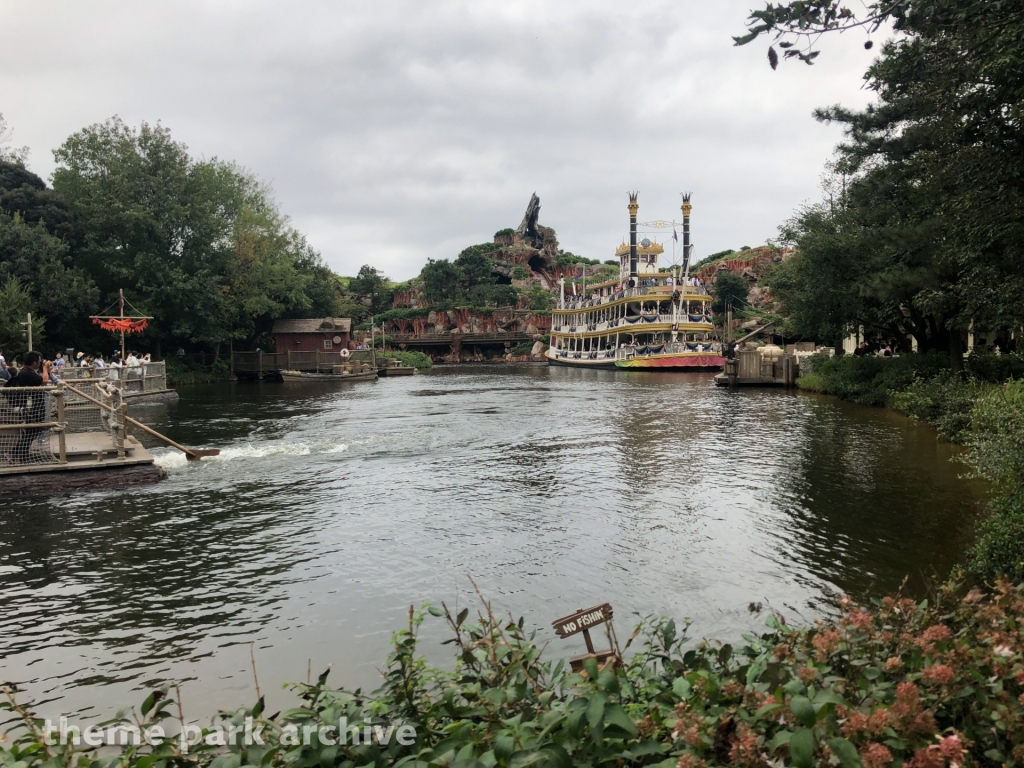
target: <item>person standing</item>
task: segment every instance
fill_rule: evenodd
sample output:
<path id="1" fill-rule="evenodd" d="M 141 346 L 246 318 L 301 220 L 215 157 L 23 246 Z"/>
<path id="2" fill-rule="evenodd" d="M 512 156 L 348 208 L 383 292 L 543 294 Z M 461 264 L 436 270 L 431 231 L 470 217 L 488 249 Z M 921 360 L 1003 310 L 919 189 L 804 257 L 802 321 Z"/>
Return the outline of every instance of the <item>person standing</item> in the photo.
<path id="1" fill-rule="evenodd" d="M 97 354 L 97 355 L 94 361 L 94 367 L 98 369 L 102 369 L 106 367 L 102 354 Z"/>
<path id="2" fill-rule="evenodd" d="M 59 370 L 65 368 L 66 362 L 61 352 L 57 352 L 55 355 L 55 358 L 53 362 L 53 368 Z"/>
<path id="3" fill-rule="evenodd" d="M 122 365 L 120 354 L 115 352 L 108 367 L 109 369 L 109 380 L 113 382 L 119 381 Z"/>
<path id="4" fill-rule="evenodd" d="M 138 378 L 140 374 L 141 365 L 135 351 L 129 351 L 129 355 L 125 363 L 127 378 Z"/>
<path id="5" fill-rule="evenodd" d="M 51 361 L 43 361 L 40 352 L 30 351 L 24 355 L 24 363 L 17 375 L 12 377 L 5 385 L 5 389 L 12 388 L 42 387 L 50 384 L 50 373 L 52 366 Z M 41 392 L 37 395 L 20 391 L 6 394 L 6 399 L 13 408 L 21 410 L 22 420 L 25 424 L 42 423 L 46 416 L 46 395 Z M 14 463 L 27 463 L 30 459 L 29 451 L 32 441 L 46 430 L 42 428 L 23 428 L 8 458 Z"/>
<path id="6" fill-rule="evenodd" d="M 2 350 L 0 350 L 0 380 L 6 381 L 10 379 L 11 375 L 7 368 L 6 360 L 3 355 Z"/>

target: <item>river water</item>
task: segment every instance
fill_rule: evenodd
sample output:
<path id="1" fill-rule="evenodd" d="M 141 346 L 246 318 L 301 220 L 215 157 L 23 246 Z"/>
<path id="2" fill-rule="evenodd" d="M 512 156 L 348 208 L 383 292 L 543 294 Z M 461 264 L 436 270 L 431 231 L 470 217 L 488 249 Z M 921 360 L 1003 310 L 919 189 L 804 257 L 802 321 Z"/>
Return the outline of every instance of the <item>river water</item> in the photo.
<path id="1" fill-rule="evenodd" d="M 189 719 L 255 701 L 251 653 L 270 707 L 287 702 L 280 686 L 333 665 L 333 683 L 375 687 L 391 633 L 405 624 L 410 603 L 476 604 L 467 573 L 495 606 L 541 628 L 550 639 L 552 619 L 607 600 L 614 606 L 619 637 L 628 635 L 634 613 L 693 618 L 692 635 L 728 639 L 762 626 L 765 616 L 748 612 L 751 601 L 779 610 L 791 623 L 815 619 L 843 591 L 859 597 L 897 588 L 908 575 L 913 590 L 962 559 L 984 489 L 962 478 L 955 448 L 937 441 L 934 431 L 888 412 L 797 392 L 716 389 L 709 375 L 591 371 L 527 366 L 437 368 L 414 377 L 342 385 L 261 383 L 182 388 L 179 405 L 139 407 L 132 412 L 185 445 L 221 447 L 221 457 L 187 465 L 179 454 L 153 448 L 172 476 L 154 487 L 6 501 L 0 515 L 0 680 L 18 682 L 44 713 L 99 717 L 144 698 L 144 688 L 169 679 L 181 680 Z M 447 664 L 440 620 L 423 627 L 428 658 Z M 551 654 L 581 653 L 579 637 L 552 641 Z"/>

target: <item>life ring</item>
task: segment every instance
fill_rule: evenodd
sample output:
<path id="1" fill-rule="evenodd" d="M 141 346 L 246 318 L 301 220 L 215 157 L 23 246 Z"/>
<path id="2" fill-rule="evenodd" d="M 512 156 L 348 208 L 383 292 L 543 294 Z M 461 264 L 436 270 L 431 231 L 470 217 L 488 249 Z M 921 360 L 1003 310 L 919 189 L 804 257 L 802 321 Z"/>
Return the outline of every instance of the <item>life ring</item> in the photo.
<path id="1" fill-rule="evenodd" d="M 342 348 L 339 353 L 342 358 L 348 358 L 350 355 L 350 351 L 346 348 Z"/>

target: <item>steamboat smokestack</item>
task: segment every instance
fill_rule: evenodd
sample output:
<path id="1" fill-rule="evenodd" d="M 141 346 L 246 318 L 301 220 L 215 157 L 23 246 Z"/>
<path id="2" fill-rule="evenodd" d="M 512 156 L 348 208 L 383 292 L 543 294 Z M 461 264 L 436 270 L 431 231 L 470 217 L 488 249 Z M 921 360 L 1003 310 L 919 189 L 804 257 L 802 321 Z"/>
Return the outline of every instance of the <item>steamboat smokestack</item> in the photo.
<path id="1" fill-rule="evenodd" d="M 629 201 L 628 208 L 630 216 L 630 278 L 635 280 L 638 275 L 637 234 L 638 192 L 629 193 Z"/>
<path id="2" fill-rule="evenodd" d="M 691 193 L 682 193 L 682 204 L 681 209 L 683 217 L 683 268 L 684 274 L 688 274 L 689 265 L 691 253 L 690 238 L 690 216 L 692 208 L 690 201 Z"/>

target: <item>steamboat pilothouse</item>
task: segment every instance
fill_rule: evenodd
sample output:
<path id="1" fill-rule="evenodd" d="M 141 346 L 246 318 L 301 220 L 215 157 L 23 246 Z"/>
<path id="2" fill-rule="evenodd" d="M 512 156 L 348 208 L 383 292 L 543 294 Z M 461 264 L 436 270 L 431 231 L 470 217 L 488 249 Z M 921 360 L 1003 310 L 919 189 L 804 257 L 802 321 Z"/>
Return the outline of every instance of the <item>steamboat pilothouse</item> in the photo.
<path id="1" fill-rule="evenodd" d="M 662 272 L 657 262 L 665 247 L 645 237 L 637 243 L 637 193 L 629 195 L 630 239 L 615 250 L 620 264 L 619 277 L 586 287 L 584 295 L 566 296 L 564 277 L 560 282 L 559 304 L 552 314 L 551 344 L 546 354 L 551 364 L 593 368 L 616 368 L 659 370 L 720 369 L 724 363 L 721 345 L 712 320 L 711 300 L 704 287 L 689 279 L 691 195 L 684 193 L 682 206 L 683 222 L 682 267 Z M 655 222 L 653 226 L 666 226 L 665 222 Z"/>

